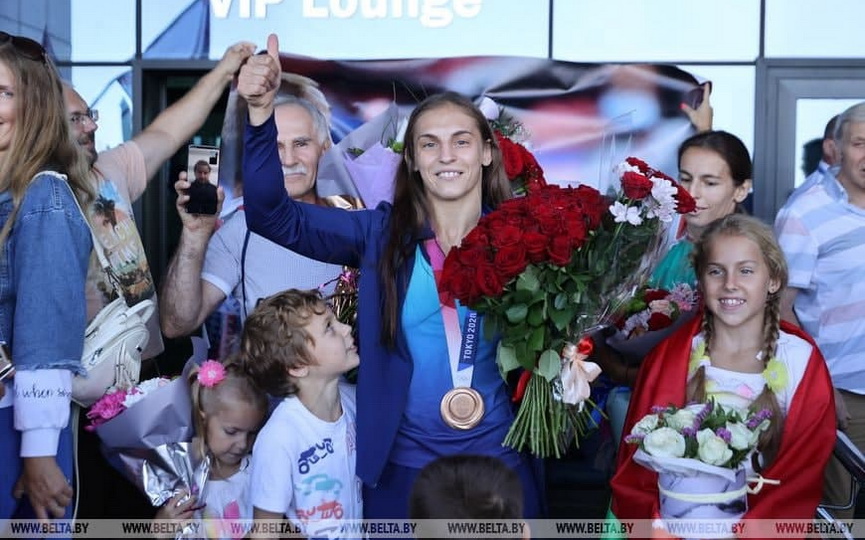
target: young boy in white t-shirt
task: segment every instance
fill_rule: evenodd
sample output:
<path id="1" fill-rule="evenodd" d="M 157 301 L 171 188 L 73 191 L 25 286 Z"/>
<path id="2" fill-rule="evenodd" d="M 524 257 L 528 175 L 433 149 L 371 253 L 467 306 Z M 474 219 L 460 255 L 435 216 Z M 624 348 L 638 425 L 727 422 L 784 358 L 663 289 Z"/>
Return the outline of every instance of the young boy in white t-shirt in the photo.
<path id="1" fill-rule="evenodd" d="M 343 374 L 358 365 L 359 359 L 350 326 L 340 323 L 317 291 L 302 291 L 291 289 L 262 300 L 246 321 L 241 346 L 241 355 L 246 369 L 260 386 L 271 395 L 282 398 L 258 436 L 253 448 L 250 491 L 255 519 L 290 519 L 309 538 L 343 538 L 342 521 L 362 519 L 361 483 L 355 474 L 356 452 L 356 425 L 355 388 L 340 379 Z"/>

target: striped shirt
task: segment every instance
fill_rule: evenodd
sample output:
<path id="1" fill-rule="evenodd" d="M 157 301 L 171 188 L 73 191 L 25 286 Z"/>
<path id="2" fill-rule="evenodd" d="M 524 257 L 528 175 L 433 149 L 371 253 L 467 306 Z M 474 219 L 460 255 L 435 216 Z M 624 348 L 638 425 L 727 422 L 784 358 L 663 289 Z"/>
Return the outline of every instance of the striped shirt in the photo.
<path id="1" fill-rule="evenodd" d="M 831 169 L 822 179 L 790 199 L 779 212 L 775 221 L 775 233 L 785 254 L 790 270 L 789 286 L 799 290 L 794 305 L 795 312 L 803 328 L 814 337 L 826 359 L 835 387 L 865 395 L 865 210 L 849 203 L 846 192 L 835 176 L 837 169 Z"/>

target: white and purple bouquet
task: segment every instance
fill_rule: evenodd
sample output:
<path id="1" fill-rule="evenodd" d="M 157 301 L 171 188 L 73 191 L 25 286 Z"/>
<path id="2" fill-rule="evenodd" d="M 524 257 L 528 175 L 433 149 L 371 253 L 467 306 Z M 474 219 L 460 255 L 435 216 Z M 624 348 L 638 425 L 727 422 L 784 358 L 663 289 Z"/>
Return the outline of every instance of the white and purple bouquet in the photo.
<path id="1" fill-rule="evenodd" d="M 633 458 L 636 462 L 658 473 L 660 513 L 662 519 L 710 519 L 731 524 L 736 522 L 747 512 L 747 494 L 752 492 L 747 483 L 749 470 L 746 466 L 746 461 L 756 449 L 761 434 L 769 427 L 771 413 L 767 410 L 745 413 L 710 402 L 694 404 L 682 408 L 657 406 L 637 423 L 625 439 L 627 443 L 640 445 Z M 773 483 L 777 481 L 761 479 L 761 483 Z"/>

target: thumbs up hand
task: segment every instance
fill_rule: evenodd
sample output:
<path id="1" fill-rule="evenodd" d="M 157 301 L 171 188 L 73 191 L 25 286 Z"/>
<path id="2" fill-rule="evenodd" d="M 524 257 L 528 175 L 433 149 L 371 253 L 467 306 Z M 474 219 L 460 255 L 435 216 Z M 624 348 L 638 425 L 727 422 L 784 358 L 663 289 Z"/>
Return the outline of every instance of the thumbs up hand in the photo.
<path id="1" fill-rule="evenodd" d="M 247 102 L 249 107 L 249 120 L 251 124 L 257 126 L 267 120 L 272 113 L 275 96 L 280 84 L 281 66 L 279 55 L 279 46 L 278 37 L 274 34 L 269 34 L 267 41 L 267 50 L 248 58 L 239 73 L 237 91 Z"/>

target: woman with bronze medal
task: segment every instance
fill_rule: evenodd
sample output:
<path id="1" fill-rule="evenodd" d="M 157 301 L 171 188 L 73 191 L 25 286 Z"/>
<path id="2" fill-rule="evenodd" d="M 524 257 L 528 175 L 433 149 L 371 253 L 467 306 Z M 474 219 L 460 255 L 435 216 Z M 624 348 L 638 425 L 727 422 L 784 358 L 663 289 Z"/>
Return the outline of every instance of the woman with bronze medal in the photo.
<path id="1" fill-rule="evenodd" d="M 421 102 L 410 116 L 405 137 L 404 157 L 396 174 L 393 204 L 382 203 L 375 209 L 352 211 L 296 203 L 285 195 L 272 112 L 280 69 L 276 36 L 268 38 L 268 53 L 252 57 L 241 71 L 237 90 L 250 104 L 243 163 L 246 217 L 251 230 L 296 252 L 316 259 L 360 268 L 358 319 L 360 359 L 357 394 L 357 472 L 364 485 L 364 514 L 367 519 L 406 519 L 412 481 L 426 464 L 443 455 L 476 454 L 498 457 L 520 474 L 524 489 L 526 517 L 538 517 L 543 502 L 534 462 L 502 444 L 514 416 L 509 394 L 495 363 L 498 337 L 485 335 L 482 318 L 437 289 L 437 278 L 448 252 L 474 228 L 483 212 L 492 210 L 511 195 L 498 144 L 485 117 L 469 99 L 454 93 L 434 95 Z"/>

